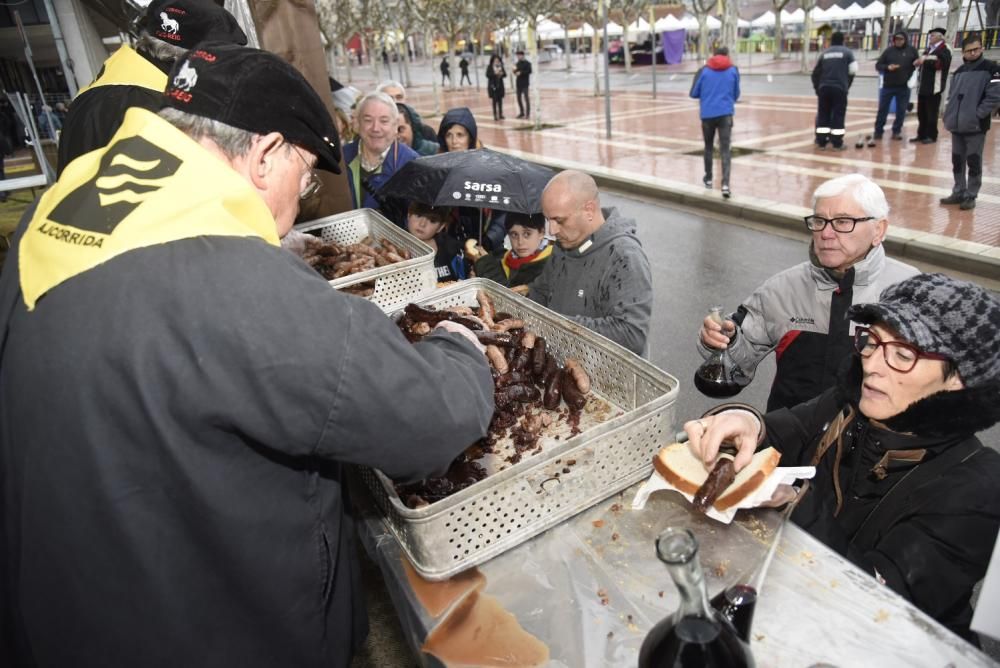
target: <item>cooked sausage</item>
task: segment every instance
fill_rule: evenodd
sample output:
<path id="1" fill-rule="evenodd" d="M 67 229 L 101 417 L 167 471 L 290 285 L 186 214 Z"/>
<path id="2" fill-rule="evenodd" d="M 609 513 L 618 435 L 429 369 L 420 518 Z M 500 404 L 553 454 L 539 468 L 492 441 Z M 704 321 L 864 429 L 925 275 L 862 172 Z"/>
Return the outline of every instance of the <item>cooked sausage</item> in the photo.
<path id="1" fill-rule="evenodd" d="M 586 403 L 586 398 L 577 385 L 568 366 L 561 374 L 560 387 L 563 399 L 571 410 L 578 411 L 582 409 Z"/>
<path id="2" fill-rule="evenodd" d="M 541 381 L 545 370 L 546 362 L 546 340 L 542 337 L 537 335 L 532 352 L 532 358 L 531 362 L 532 372 L 537 382 Z"/>
<path id="3" fill-rule="evenodd" d="M 734 481 L 736 473 L 733 459 L 731 455 L 722 454 L 718 457 L 714 466 L 705 481 L 697 491 L 692 502 L 694 508 L 698 511 L 704 513 L 713 505 L 718 498 Z"/>
<path id="4" fill-rule="evenodd" d="M 565 366 L 572 376 L 580 392 L 585 395 L 589 393 L 591 388 L 591 382 L 587 372 L 579 360 L 572 358 L 568 358 L 565 363 Z"/>
<path id="5" fill-rule="evenodd" d="M 507 373 L 509 369 L 509 366 L 503 352 L 497 347 L 493 345 L 486 345 L 486 357 L 493 368 L 502 375 Z"/>
<path id="6" fill-rule="evenodd" d="M 515 345 L 515 339 L 510 333 L 489 331 L 476 331 L 475 333 L 479 342 L 485 345 L 493 345 L 508 348 Z"/>

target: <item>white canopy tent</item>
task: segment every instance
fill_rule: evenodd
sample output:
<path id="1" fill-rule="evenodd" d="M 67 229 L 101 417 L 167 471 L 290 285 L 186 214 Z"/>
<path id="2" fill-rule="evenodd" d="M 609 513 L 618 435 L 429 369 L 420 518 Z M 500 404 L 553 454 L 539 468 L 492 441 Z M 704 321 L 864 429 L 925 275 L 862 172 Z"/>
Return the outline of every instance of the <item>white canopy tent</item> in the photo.
<path id="1" fill-rule="evenodd" d="M 751 27 L 770 27 L 775 25 L 776 21 L 775 15 L 773 11 L 768 11 L 763 14 L 750 21 Z"/>
<path id="2" fill-rule="evenodd" d="M 782 24 L 786 25 L 799 24 L 804 23 L 805 17 L 805 13 L 803 9 L 799 8 L 790 13 L 785 10 L 781 10 L 781 18 Z"/>
<path id="3" fill-rule="evenodd" d="M 641 16 L 638 20 L 630 24 L 628 28 L 630 35 L 633 35 L 637 33 L 644 33 L 649 31 L 649 23 L 644 19 Z"/>

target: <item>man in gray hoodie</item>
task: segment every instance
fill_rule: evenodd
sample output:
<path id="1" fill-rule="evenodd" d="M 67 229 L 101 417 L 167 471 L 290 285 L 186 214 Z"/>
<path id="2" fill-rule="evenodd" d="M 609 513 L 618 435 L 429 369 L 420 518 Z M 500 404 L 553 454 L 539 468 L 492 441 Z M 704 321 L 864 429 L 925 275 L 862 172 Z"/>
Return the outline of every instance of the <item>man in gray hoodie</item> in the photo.
<path id="1" fill-rule="evenodd" d="M 636 221 L 622 217 L 614 208 L 601 210 L 597 186 L 593 178 L 583 172 L 568 170 L 558 174 L 550 180 L 542 195 L 542 209 L 549 225 L 549 233 L 556 238 L 557 246 L 540 276 L 530 285 L 529 298 L 608 338 L 639 355 L 645 355 L 653 297 L 649 262 L 636 235 Z"/>

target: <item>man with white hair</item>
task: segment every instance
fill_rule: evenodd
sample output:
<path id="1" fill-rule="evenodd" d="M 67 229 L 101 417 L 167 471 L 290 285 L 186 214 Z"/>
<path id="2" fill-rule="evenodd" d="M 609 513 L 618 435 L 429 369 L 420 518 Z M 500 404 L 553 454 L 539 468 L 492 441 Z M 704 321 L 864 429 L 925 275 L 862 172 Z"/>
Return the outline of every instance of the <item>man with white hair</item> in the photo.
<path id="1" fill-rule="evenodd" d="M 96 80 L 80 92 L 70 105 L 63 127 L 58 149 L 57 174 L 61 174 L 66 165 L 78 156 L 106 145 L 121 125 L 127 108 L 138 106 L 155 112 L 161 106 L 163 92 L 167 85 L 167 75 L 175 61 L 200 42 L 211 41 L 245 45 L 248 39 L 234 17 L 212 0 L 153 0 L 148 6 L 140 27 L 135 49 L 125 43 L 105 61 Z"/>
<path id="2" fill-rule="evenodd" d="M 401 227 L 405 226 L 406 202 L 394 202 L 375 196 L 378 189 L 385 183 L 405 164 L 419 156 L 414 150 L 397 140 L 398 128 L 398 111 L 395 100 L 384 92 L 373 92 L 363 97 L 358 105 L 356 119 L 359 138 L 344 147 L 344 161 L 349 170 L 348 177 L 353 207 L 378 209 L 388 218 Z"/>
<path id="3" fill-rule="evenodd" d="M 850 174 L 822 183 L 813 194 L 814 214 L 805 217 L 805 225 L 812 233 L 808 260 L 773 276 L 752 293 L 722 325 L 706 316 L 699 333 L 699 352 L 706 360 L 714 349 L 729 348 L 733 360 L 749 373 L 769 352 L 775 351 L 777 368 L 767 407 L 769 411 L 806 402 L 832 385 L 842 364 L 851 352 L 851 325 L 845 314 L 852 304 L 876 301 L 884 288 L 920 272 L 912 266 L 887 258 L 882 245 L 888 226 L 889 205 L 881 188 L 862 174 Z"/>

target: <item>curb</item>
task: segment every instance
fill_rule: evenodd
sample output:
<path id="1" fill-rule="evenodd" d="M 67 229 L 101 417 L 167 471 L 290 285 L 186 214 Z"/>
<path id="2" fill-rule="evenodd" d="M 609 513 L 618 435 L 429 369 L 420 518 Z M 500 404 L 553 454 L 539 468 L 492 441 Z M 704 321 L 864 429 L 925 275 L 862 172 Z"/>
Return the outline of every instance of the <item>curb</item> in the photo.
<path id="1" fill-rule="evenodd" d="M 724 200 L 717 191 L 709 191 L 694 185 L 636 174 L 625 176 L 603 167 L 584 164 L 496 146 L 496 150 L 559 170 L 576 169 L 590 174 L 600 187 L 607 187 L 618 191 L 640 195 L 661 201 L 677 203 L 801 234 L 803 239 L 808 238 L 801 219 L 813 211 L 804 207 L 747 196 L 738 196 L 730 200 Z M 993 280 L 1000 280 L 1000 248 L 930 233 L 918 232 L 890 225 L 884 244 L 887 252 L 894 258 L 927 262 L 942 267 Z"/>

